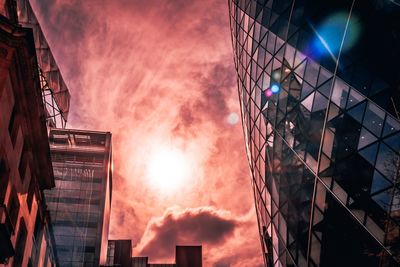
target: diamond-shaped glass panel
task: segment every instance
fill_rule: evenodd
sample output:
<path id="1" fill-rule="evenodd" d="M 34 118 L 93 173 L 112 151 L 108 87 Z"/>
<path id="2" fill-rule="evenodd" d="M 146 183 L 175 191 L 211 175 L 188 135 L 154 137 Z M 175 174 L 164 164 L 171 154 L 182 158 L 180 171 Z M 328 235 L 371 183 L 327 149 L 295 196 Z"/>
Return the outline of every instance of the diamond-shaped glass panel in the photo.
<path id="1" fill-rule="evenodd" d="M 397 120 L 393 118 L 389 115 L 387 115 L 383 131 L 383 136 L 386 136 L 400 130 L 400 122 Z"/>
<path id="2" fill-rule="evenodd" d="M 368 129 L 374 134 L 379 137 L 380 137 L 382 128 L 383 126 L 383 121 L 385 116 L 385 112 L 372 102 L 369 102 L 366 110 L 363 122 L 363 125 Z"/>
<path id="3" fill-rule="evenodd" d="M 366 106 L 366 102 L 363 103 L 349 110 L 347 113 L 349 115 L 360 123 L 361 123 L 364 115 L 364 113 Z"/>
<path id="4" fill-rule="evenodd" d="M 348 109 L 365 100 L 365 97 L 363 96 L 354 89 L 352 88 L 350 91 L 349 97 L 348 99 L 346 108 Z"/>
<path id="5" fill-rule="evenodd" d="M 373 194 L 377 192 L 392 186 L 392 183 L 385 179 L 383 175 L 382 175 L 377 171 L 375 170 L 372 182 L 371 190 L 371 194 Z"/>
<path id="6" fill-rule="evenodd" d="M 377 139 L 376 137 L 363 127 L 360 134 L 358 145 L 358 149 L 361 149 L 366 146 L 376 141 Z"/>
<path id="7" fill-rule="evenodd" d="M 370 163 L 373 165 L 375 164 L 375 161 L 378 149 L 378 143 L 376 143 L 364 149 L 359 151 L 359 154 Z"/>

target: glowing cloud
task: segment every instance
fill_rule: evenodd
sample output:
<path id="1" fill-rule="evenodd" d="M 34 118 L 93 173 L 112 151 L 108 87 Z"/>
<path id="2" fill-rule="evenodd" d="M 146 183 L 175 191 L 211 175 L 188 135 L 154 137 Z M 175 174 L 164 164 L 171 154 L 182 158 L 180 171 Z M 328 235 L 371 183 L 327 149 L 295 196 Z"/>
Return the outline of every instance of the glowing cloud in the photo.
<path id="1" fill-rule="evenodd" d="M 181 187 L 189 185 L 189 177 L 191 177 L 191 162 L 185 156 L 183 152 L 177 149 L 164 148 L 160 148 L 159 150 L 154 152 L 149 158 L 147 165 L 147 171 L 149 182 L 151 187 L 165 193 L 173 193 Z"/>

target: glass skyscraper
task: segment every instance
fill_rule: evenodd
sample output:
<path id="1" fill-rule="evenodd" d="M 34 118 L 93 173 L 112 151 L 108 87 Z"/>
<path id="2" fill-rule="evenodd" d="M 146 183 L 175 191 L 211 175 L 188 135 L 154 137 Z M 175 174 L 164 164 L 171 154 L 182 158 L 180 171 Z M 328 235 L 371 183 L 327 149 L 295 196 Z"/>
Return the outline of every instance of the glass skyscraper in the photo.
<path id="1" fill-rule="evenodd" d="M 111 134 L 107 132 L 99 132 L 64 129 L 51 129 L 49 136 L 50 147 L 56 187 L 44 193 L 49 207 L 59 264 L 61 266 L 98 266 L 106 262 L 111 199 L 112 185 L 112 157 Z"/>
<path id="2" fill-rule="evenodd" d="M 249 161 L 263 253 L 266 266 L 400 266 L 400 193 L 399 189 L 400 137 L 399 106 L 400 100 L 400 1 L 386 0 L 229 0 L 230 23 L 247 155 Z"/>

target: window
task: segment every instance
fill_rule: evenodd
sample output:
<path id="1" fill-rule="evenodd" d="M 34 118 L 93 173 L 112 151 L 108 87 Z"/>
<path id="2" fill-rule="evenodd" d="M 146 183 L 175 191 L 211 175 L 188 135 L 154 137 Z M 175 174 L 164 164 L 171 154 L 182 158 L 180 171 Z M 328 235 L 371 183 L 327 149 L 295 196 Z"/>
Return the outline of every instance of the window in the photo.
<path id="1" fill-rule="evenodd" d="M 28 208 L 30 213 L 31 211 L 31 210 L 33 199 L 35 192 L 35 185 L 34 187 L 35 182 L 35 178 L 36 177 L 32 176 L 30 182 L 28 191 L 27 202 Z"/>
<path id="2" fill-rule="evenodd" d="M 8 212 L 10 215 L 10 219 L 13 226 L 15 228 L 18 217 L 19 209 L 20 205 L 19 203 L 18 196 L 14 187 L 13 186 L 9 200 L 8 207 Z"/>
<path id="3" fill-rule="evenodd" d="M 6 167 L 5 162 L 1 157 L 0 160 L 0 204 L 3 204 L 4 202 L 5 196 L 7 189 L 9 177 L 7 171 Z"/>
<path id="4" fill-rule="evenodd" d="M 15 145 L 16 137 L 17 132 L 15 128 L 15 124 L 17 113 L 16 107 L 15 104 L 12 110 L 8 127 L 8 129 L 11 139 L 13 145 Z"/>
<path id="5" fill-rule="evenodd" d="M 25 223 L 23 219 L 24 218 L 21 218 L 20 225 L 17 238 L 15 250 L 16 254 L 15 254 L 13 263 L 13 267 L 18 267 L 22 266 L 22 262 L 23 260 L 25 247 L 27 235 L 27 231 Z"/>
<path id="6" fill-rule="evenodd" d="M 25 177 L 27 167 L 28 163 L 28 147 L 26 141 L 25 139 L 22 152 L 19 164 L 19 172 L 21 181 L 23 182 Z"/>

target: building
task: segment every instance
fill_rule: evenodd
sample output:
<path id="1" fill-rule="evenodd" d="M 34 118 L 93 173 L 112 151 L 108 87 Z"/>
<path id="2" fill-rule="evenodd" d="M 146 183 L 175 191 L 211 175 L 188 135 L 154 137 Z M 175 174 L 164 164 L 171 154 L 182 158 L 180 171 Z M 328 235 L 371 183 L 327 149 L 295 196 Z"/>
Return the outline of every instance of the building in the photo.
<path id="1" fill-rule="evenodd" d="M 36 55 L 41 88 L 42 90 L 42 98 L 45 108 L 47 126 L 52 127 L 65 128 L 67 121 L 69 112 L 70 100 L 70 94 L 67 86 L 64 81 L 53 54 L 36 17 L 28 0 L 7 0 L 7 2 L 14 3 L 18 16 L 18 23 L 27 28 L 33 29 L 34 44 Z"/>
<path id="2" fill-rule="evenodd" d="M 64 129 L 51 129 L 49 136 L 50 147 L 56 187 L 45 192 L 46 200 L 49 208 L 52 221 L 52 230 L 54 234 L 59 266 L 98 266 L 106 262 L 108 236 L 112 191 L 112 155 L 111 134 L 107 132 L 99 132 Z"/>
<path id="3" fill-rule="evenodd" d="M 16 9 L 15 1 L 0 1 L 0 266 L 53 266 L 57 265 L 55 252 L 53 247 L 54 239 L 49 229 L 50 221 L 44 197 L 43 190 L 51 188 L 55 185 L 52 168 L 46 127 L 45 112 L 42 100 L 40 83 L 32 30 L 19 26 Z"/>
<path id="4" fill-rule="evenodd" d="M 107 264 L 111 266 L 131 267 L 132 263 L 132 244 L 131 240 L 108 240 L 107 257 Z M 139 259 L 138 262 L 142 262 Z M 146 265 L 143 266 L 146 267 Z"/>
<path id="5" fill-rule="evenodd" d="M 179 267 L 201 267 L 202 265 L 202 246 L 176 246 L 176 266 Z"/>
<path id="6" fill-rule="evenodd" d="M 132 257 L 132 259 L 131 257 L 132 263 L 131 267 L 148 267 L 148 257 Z"/>
<path id="7" fill-rule="evenodd" d="M 399 111 L 400 107 L 400 74 L 398 65 L 400 61 L 400 6 L 397 1 L 318 0 L 229 0 L 230 24 L 247 156 L 249 161 L 263 253 L 266 266 L 400 266 L 400 193 L 399 189 L 400 135 Z"/>
<path id="8" fill-rule="evenodd" d="M 106 264 L 102 267 L 202 267 L 202 246 L 176 246 L 176 250 L 175 259 L 176 263 L 149 263 L 148 257 L 132 257 L 132 245 L 131 240 L 108 240 L 107 260 Z"/>

